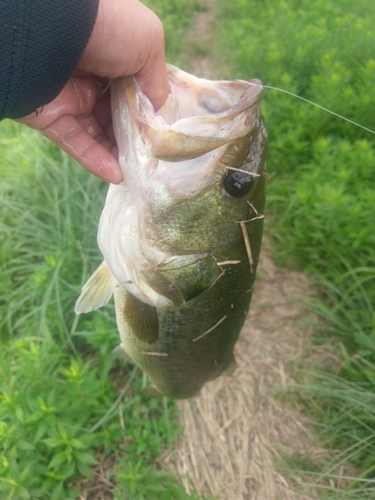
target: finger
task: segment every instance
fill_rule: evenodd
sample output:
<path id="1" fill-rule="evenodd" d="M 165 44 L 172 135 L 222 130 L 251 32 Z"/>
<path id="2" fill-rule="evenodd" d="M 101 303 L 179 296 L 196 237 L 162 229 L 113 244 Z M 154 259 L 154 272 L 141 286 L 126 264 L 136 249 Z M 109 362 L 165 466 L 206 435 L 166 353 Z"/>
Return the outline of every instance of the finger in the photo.
<path id="1" fill-rule="evenodd" d="M 151 68 L 147 67 L 143 69 L 135 75 L 142 91 L 150 100 L 155 110 L 158 111 L 165 103 L 171 91 L 169 85 L 165 66 L 160 65 L 155 68 Z"/>
<path id="2" fill-rule="evenodd" d="M 100 126 L 104 131 L 105 135 L 113 142 L 115 142 L 115 139 L 113 131 L 112 122 L 112 117 L 110 104 L 110 100 L 109 96 L 104 99 L 98 102 L 94 108 L 93 112 Z"/>
<path id="3" fill-rule="evenodd" d="M 150 47 L 150 51 L 142 68 L 135 74 L 142 91 L 151 101 L 156 111 L 164 105 L 170 92 L 166 66 L 164 46 L 164 30 L 161 22 L 155 14 L 155 20 L 153 24 L 152 39 Z"/>
<path id="4" fill-rule="evenodd" d="M 98 142 L 104 147 L 109 151 L 113 145 L 111 141 L 106 135 L 102 128 L 98 122 L 94 114 L 84 115 L 76 118 L 77 121 L 86 133 Z"/>
<path id="5" fill-rule="evenodd" d="M 129 75 L 137 75 L 141 88 L 157 110 L 166 102 L 169 91 L 165 59 L 164 38 L 164 31 L 161 21 L 151 10 L 138 0 L 100 0 L 98 13 L 94 28 L 88 43 L 77 67 L 79 71 L 97 75 L 111 79 Z"/>
<path id="6" fill-rule="evenodd" d="M 122 181 L 122 176 L 120 168 L 114 155 L 116 152 L 115 146 L 109 151 L 99 142 L 103 141 L 103 143 L 108 145 L 108 140 L 104 136 L 92 137 L 74 117 L 66 115 L 59 118 L 53 123 L 40 132 L 61 147 L 61 148 L 80 163 L 85 168 L 93 174 L 101 178 L 106 181 L 117 184 Z"/>
<path id="7" fill-rule="evenodd" d="M 101 98 L 105 87 L 103 80 L 91 77 L 72 77 L 65 86 L 58 96 L 50 103 L 44 106 L 37 114 L 33 113 L 19 120 L 22 123 L 39 130 L 43 129 L 56 121 L 60 116 L 65 115 L 79 116 L 91 113 L 98 99 Z"/>

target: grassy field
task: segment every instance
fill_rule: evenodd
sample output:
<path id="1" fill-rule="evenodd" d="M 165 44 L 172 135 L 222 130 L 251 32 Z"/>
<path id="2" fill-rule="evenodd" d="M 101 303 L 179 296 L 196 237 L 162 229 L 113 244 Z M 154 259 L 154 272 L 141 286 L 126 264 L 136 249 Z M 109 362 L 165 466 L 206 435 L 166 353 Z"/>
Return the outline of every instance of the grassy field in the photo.
<path id="1" fill-rule="evenodd" d="M 334 375 L 326 372 L 313 374 L 313 383 L 299 386 L 299 395 L 305 402 L 308 411 L 314 414 L 315 422 L 327 447 L 342 451 L 330 466 L 316 472 L 306 490 L 331 475 L 340 463 L 349 461 L 358 468 L 358 480 L 352 480 L 344 492 L 336 493 L 332 488 L 320 489 L 323 498 L 375 498 L 375 188 L 375 148 L 374 135 L 315 107 L 276 90 L 266 89 L 263 109 L 270 138 L 269 171 L 272 176 L 268 186 L 268 230 L 275 243 L 275 256 L 279 264 L 300 268 L 311 274 L 317 286 L 318 298 L 308 305 L 321 317 L 315 337 L 316 342 L 334 341 L 341 368 Z M 303 0 L 268 1 L 220 0 L 220 25 L 221 52 L 230 74 L 238 78 L 260 78 L 264 84 L 290 91 L 359 123 L 375 132 L 375 87 L 374 28 L 375 4 L 367 0 L 352 3 L 345 0 L 329 0 L 310 2 Z"/>

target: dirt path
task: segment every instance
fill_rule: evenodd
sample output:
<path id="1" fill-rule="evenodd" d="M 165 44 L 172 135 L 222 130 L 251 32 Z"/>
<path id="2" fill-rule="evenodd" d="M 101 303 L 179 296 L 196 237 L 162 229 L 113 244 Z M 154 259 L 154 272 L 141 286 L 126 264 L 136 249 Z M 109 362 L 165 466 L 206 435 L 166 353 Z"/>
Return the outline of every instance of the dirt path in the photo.
<path id="1" fill-rule="evenodd" d="M 183 432 L 173 451 L 160 459 L 162 466 L 177 473 L 187 491 L 191 490 L 190 479 L 198 493 L 217 496 L 223 500 L 277 500 L 294 498 L 297 488 L 277 471 L 274 459 L 284 452 L 306 455 L 325 453 L 315 445 L 302 414 L 281 403 L 272 394 L 279 393 L 290 380 L 286 368 L 287 362 L 301 357 L 311 333 L 311 322 L 306 311 L 297 304 L 297 299 L 308 291 L 308 280 L 303 273 L 278 270 L 270 257 L 267 242 L 263 247 L 251 309 L 235 350 L 238 368 L 230 378 L 223 377 L 207 385 L 196 398 L 179 403 Z M 215 71 L 210 49 L 212 45 L 212 25 L 214 21 L 216 4 L 214 0 L 208 0 L 208 11 L 198 13 L 188 37 L 192 47 L 188 71 L 200 77 L 221 78 L 220 72 Z M 312 498 L 298 495 L 299 499 Z"/>

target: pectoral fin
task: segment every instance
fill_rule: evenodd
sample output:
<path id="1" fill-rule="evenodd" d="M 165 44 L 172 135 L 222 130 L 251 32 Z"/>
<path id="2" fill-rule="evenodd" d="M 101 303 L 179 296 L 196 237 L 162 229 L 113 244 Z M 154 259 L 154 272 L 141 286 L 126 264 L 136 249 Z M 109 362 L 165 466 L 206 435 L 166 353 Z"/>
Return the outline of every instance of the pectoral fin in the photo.
<path id="1" fill-rule="evenodd" d="M 158 337 L 159 326 L 157 312 L 156 308 L 141 301 L 128 292 L 126 293 L 126 299 L 123 311 L 124 318 L 135 336 L 140 340 L 149 344 L 151 344 L 157 341 Z"/>
<path id="2" fill-rule="evenodd" d="M 75 306 L 75 310 L 76 314 L 86 313 L 97 309 L 107 304 L 111 297 L 113 292 L 113 280 L 111 272 L 108 267 L 107 263 L 104 260 L 102 263 L 85 284 Z"/>
<path id="3" fill-rule="evenodd" d="M 181 303 L 190 301 L 196 297 L 211 286 L 220 274 L 221 271 L 216 262 L 211 255 L 207 253 L 199 254 L 177 256 L 171 257 L 166 259 L 153 270 L 161 276 L 179 293 Z M 164 290 L 163 294 L 174 300 L 176 306 L 179 305 L 176 301 L 174 297 L 168 295 L 168 290 Z"/>

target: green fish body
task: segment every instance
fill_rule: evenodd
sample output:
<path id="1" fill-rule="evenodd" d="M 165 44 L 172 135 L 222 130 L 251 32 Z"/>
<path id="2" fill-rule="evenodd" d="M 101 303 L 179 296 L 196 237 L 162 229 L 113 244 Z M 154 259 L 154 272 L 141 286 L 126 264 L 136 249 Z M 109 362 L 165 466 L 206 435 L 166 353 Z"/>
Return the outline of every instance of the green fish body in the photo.
<path id="1" fill-rule="evenodd" d="M 169 79 L 172 92 L 165 106 L 156 114 L 147 98 L 143 95 L 133 77 L 119 78 L 112 83 L 111 93 L 113 122 L 124 180 L 120 185 L 111 185 L 99 225 L 98 243 L 105 260 L 85 285 L 76 305 L 76 313 L 91 311 L 106 304 L 113 293 L 121 344 L 118 349 L 146 372 L 159 393 L 176 398 L 189 398 L 196 394 L 206 382 L 226 373 L 231 373 L 235 367 L 233 350 L 249 308 L 261 244 L 263 221 L 267 136 L 259 106 L 263 90 L 259 81 L 209 81 L 195 77 L 169 65 Z"/>

